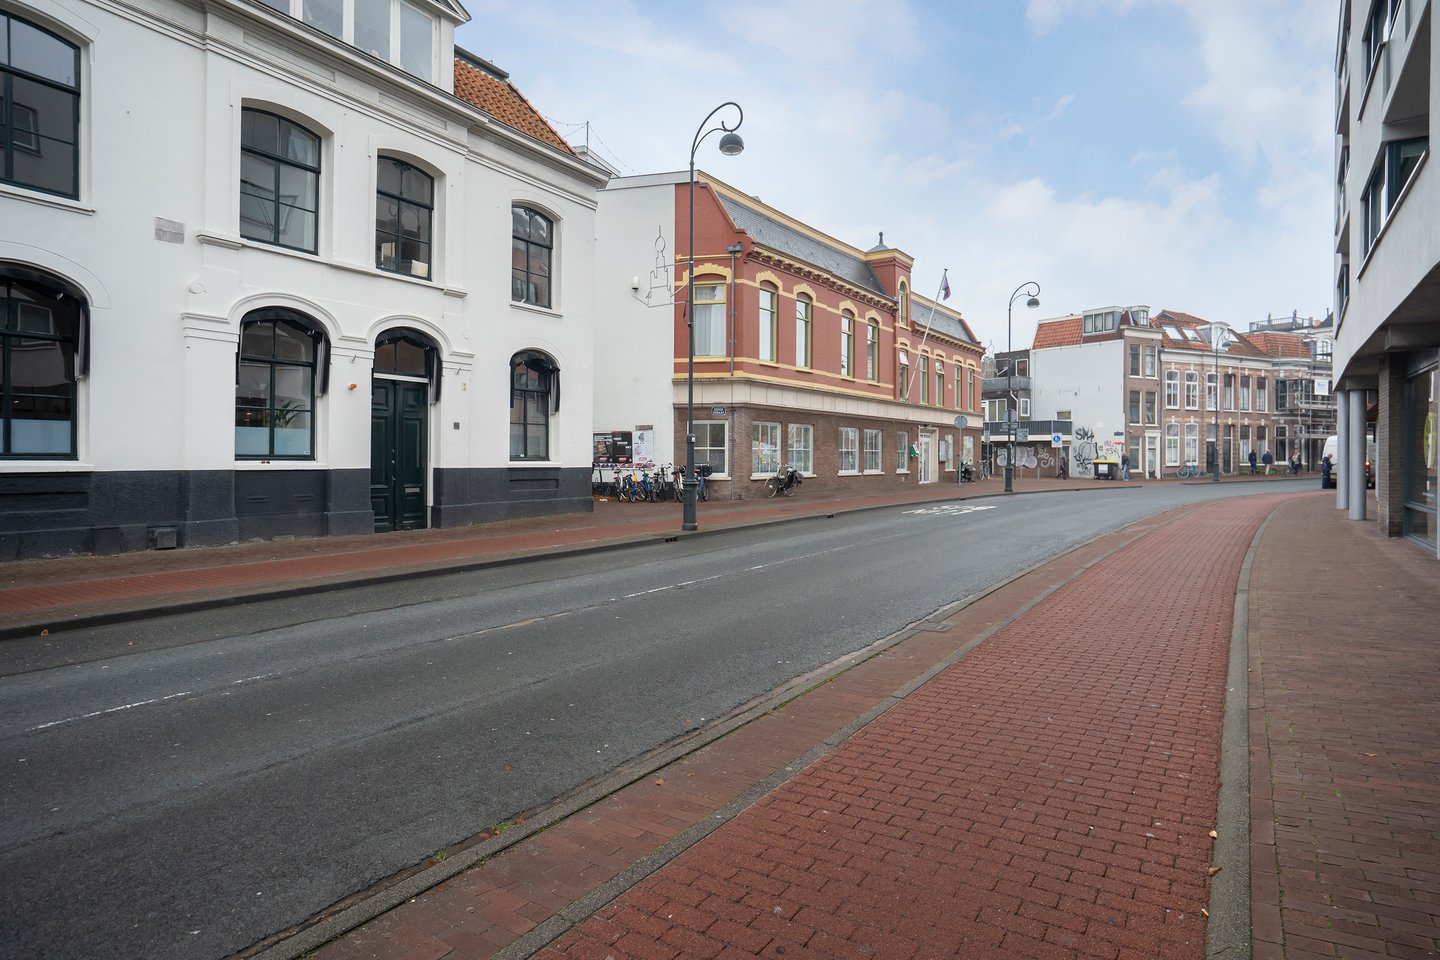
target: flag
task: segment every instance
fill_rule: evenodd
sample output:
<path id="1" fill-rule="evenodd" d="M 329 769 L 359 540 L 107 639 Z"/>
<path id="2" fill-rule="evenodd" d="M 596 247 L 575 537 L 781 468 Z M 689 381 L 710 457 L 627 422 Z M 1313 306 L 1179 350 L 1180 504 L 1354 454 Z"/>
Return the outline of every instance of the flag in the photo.
<path id="1" fill-rule="evenodd" d="M 948 300 L 951 294 L 951 290 L 948 281 L 948 271 L 944 271 L 942 274 L 942 280 L 941 291 L 943 300 Z"/>

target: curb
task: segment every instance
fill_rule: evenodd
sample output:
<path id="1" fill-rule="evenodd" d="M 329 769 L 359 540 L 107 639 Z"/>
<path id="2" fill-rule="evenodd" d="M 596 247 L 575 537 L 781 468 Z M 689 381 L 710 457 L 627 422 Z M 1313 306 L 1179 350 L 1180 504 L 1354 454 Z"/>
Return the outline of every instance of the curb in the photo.
<path id="1" fill-rule="evenodd" d="M 282 581 L 230 588 L 232 593 L 168 602 L 158 599 L 133 608 L 67 616 L 63 614 L 0 626 L 0 641 L 35 637 L 43 630 L 80 629 L 124 623 L 159 615 L 184 614 L 235 606 L 258 600 L 286 599 L 354 588 L 383 585 L 449 574 L 470 572 L 555 558 L 598 554 L 634 546 L 673 542 L 762 526 L 777 526 L 819 519 L 831 519 L 840 514 L 861 513 L 907 505 L 976 500 L 1072 491 L 1125 489 L 1138 485 L 1134 482 L 1098 488 L 1087 487 L 953 495 L 851 507 L 836 503 L 833 509 L 794 516 L 756 519 L 689 531 L 674 530 L 666 533 L 625 535 L 569 546 L 542 547 L 531 553 L 515 553 L 472 560 L 419 562 L 406 569 L 318 578 L 311 582 Z"/>

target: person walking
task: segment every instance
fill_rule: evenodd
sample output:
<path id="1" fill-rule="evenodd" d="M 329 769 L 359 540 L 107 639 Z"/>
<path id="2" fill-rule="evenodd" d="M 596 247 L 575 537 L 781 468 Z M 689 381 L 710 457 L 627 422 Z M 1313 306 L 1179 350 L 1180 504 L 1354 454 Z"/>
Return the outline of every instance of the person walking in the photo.
<path id="1" fill-rule="evenodd" d="M 1332 468 L 1333 466 L 1330 454 L 1326 454 L 1321 462 L 1320 468 L 1322 485 L 1322 490 L 1331 487 Z"/>
<path id="2" fill-rule="evenodd" d="M 1274 464 L 1274 457 L 1271 451 L 1267 449 L 1263 455 L 1262 460 L 1265 467 L 1264 475 L 1269 476 Z"/>
<path id="3" fill-rule="evenodd" d="M 1120 466 L 1121 466 L 1121 479 L 1125 481 L 1130 481 L 1130 459 L 1127 453 L 1122 454 Z"/>
<path id="4" fill-rule="evenodd" d="M 1248 458 L 1249 467 L 1252 476 L 1257 474 L 1257 456 L 1256 451 L 1252 448 L 1249 453 Z"/>
<path id="5" fill-rule="evenodd" d="M 1292 456 L 1290 460 L 1290 470 L 1293 475 L 1298 475 L 1301 471 L 1301 458 L 1299 453 L 1297 450 Z"/>

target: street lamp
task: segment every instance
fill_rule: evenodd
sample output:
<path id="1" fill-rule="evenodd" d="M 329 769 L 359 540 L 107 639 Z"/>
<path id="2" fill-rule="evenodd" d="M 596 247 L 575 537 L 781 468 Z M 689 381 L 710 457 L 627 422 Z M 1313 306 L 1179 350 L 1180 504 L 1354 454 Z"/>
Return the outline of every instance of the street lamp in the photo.
<path id="1" fill-rule="evenodd" d="M 686 465 L 683 496 L 682 531 L 698 530 L 696 503 L 698 485 L 696 476 L 694 418 L 694 373 L 695 341 L 693 319 L 693 310 L 695 287 L 695 156 L 701 142 L 712 133 L 723 133 L 719 143 L 719 151 L 726 156 L 738 155 L 744 148 L 743 139 L 735 132 L 743 122 L 743 109 L 736 103 L 732 101 L 721 104 L 710 112 L 697 130 L 690 153 L 689 166 L 689 218 L 688 287 L 686 306 L 688 337 Z M 732 126 L 721 121 L 718 126 L 706 129 L 707 125 L 715 115 L 727 107 L 734 107 L 739 117 Z"/>
<path id="2" fill-rule="evenodd" d="M 1219 473 L 1220 454 L 1219 449 L 1220 436 L 1218 428 L 1218 422 L 1221 392 L 1221 383 L 1218 372 L 1218 356 L 1220 348 L 1228 338 L 1226 331 L 1222 328 L 1213 324 L 1210 329 L 1211 335 L 1215 391 L 1214 406 L 1214 436 L 1211 457 L 1212 482 L 1218 482 L 1220 478 Z"/>
<path id="3" fill-rule="evenodd" d="M 1013 355 L 1013 332 L 1012 328 L 1013 304 L 1028 288 L 1033 288 L 1033 293 L 1028 294 L 1026 306 L 1033 309 L 1039 306 L 1038 294 L 1040 290 L 1038 283 L 1031 281 L 1023 284 L 1014 291 L 1007 307 L 1007 351 L 1008 357 L 1007 380 L 1007 390 L 1009 401 L 1007 405 L 1007 455 L 1004 478 L 1004 492 L 1008 493 L 1013 491 L 1013 481 L 1015 454 L 1014 441 L 1015 423 L 1018 407 L 1015 395 L 1013 382 L 1015 361 Z"/>

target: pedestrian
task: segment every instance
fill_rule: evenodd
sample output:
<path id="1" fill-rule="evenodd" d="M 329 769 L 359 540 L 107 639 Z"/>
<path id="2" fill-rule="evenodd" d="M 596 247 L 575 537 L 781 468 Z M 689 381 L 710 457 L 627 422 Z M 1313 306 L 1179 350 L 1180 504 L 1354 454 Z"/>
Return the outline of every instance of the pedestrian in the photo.
<path id="1" fill-rule="evenodd" d="M 1123 453 L 1121 459 L 1121 465 L 1122 480 L 1126 481 L 1130 481 L 1130 459 L 1127 453 Z"/>
<path id="2" fill-rule="evenodd" d="M 1301 458 L 1299 453 L 1297 450 L 1292 456 L 1290 460 L 1290 470 L 1293 475 L 1299 475 L 1301 468 Z"/>
<path id="3" fill-rule="evenodd" d="M 1268 476 L 1271 474 L 1271 470 L 1274 464 L 1274 458 L 1272 452 L 1267 449 L 1263 455 L 1262 460 L 1265 467 L 1265 475 Z"/>
<path id="4" fill-rule="evenodd" d="M 1251 449 L 1248 456 L 1249 469 L 1252 476 L 1257 474 L 1257 455 L 1255 450 Z"/>
<path id="5" fill-rule="evenodd" d="M 1057 470 L 1057 479 L 1062 480 L 1069 480 L 1067 457 L 1062 453 L 1058 459 Z"/>
<path id="6" fill-rule="evenodd" d="M 1332 468 L 1332 459 L 1330 454 L 1326 454 L 1323 458 L 1320 467 L 1322 485 L 1322 489 L 1329 488 L 1331 484 Z"/>

